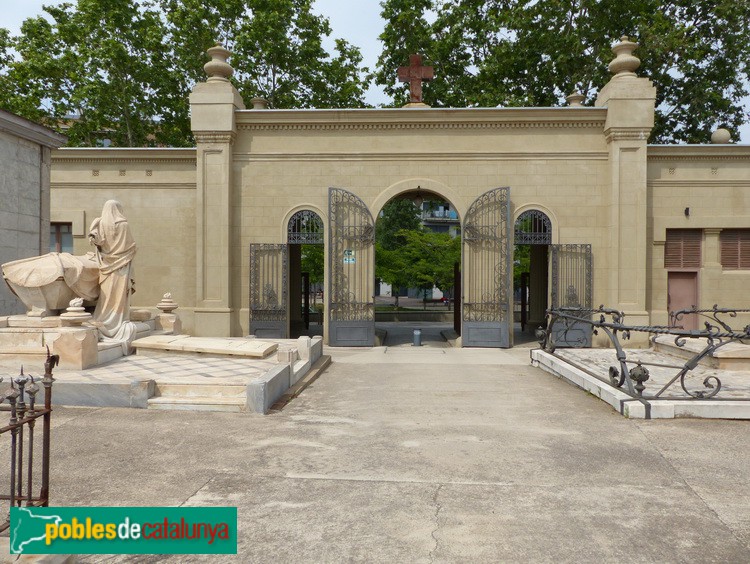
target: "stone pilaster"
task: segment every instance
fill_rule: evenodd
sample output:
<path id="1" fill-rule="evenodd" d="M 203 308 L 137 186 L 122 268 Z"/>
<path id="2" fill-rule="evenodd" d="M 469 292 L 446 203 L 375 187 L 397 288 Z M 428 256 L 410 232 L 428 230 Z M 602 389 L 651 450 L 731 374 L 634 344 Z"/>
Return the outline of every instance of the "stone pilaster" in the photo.
<path id="1" fill-rule="evenodd" d="M 51 160 L 51 148 L 46 146 L 40 146 L 40 212 L 39 219 L 40 223 L 39 228 L 40 232 L 39 251 L 40 255 L 48 253 L 50 248 L 50 182 Z"/>
<path id="2" fill-rule="evenodd" d="M 197 144 L 196 251 L 196 277 L 195 335 L 200 336 L 231 336 L 233 318 L 238 305 L 232 303 L 231 275 L 232 265 L 230 248 L 232 223 L 231 208 L 233 185 L 232 171 L 233 145 L 236 134 L 235 111 L 244 107 L 241 97 L 228 79 L 234 70 L 225 62 L 230 52 L 217 45 L 207 51 L 213 58 L 204 68 L 209 76 L 207 82 L 197 84 L 190 96 L 191 114 L 191 125 Z"/>
<path id="3" fill-rule="evenodd" d="M 648 272 L 647 254 L 647 143 L 654 121 L 656 90 L 650 80 L 638 77 L 634 72 L 641 62 L 631 53 L 638 45 L 624 38 L 612 48 L 617 57 L 609 64 L 614 76 L 602 89 L 596 101 L 596 107 L 606 107 L 608 111 L 604 132 L 608 146 L 610 167 L 609 206 L 609 262 L 607 304 L 628 313 L 628 322 L 638 324 L 649 322 L 646 304 Z"/>

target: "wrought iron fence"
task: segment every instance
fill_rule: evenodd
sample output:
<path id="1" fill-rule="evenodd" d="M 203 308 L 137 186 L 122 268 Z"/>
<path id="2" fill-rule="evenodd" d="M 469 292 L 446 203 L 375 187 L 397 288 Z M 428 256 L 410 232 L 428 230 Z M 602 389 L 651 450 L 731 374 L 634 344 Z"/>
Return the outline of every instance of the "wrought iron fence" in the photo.
<path id="1" fill-rule="evenodd" d="M 547 310 L 547 328 L 540 328 L 537 333 L 541 347 L 554 355 L 557 348 L 587 346 L 579 330 L 581 324 L 592 326 L 594 334 L 603 333 L 608 337 L 616 352 L 616 364 L 609 367 L 608 380 L 592 371 L 582 367 L 587 373 L 620 389 L 634 398 L 642 400 L 677 399 L 691 399 L 702 400 L 716 397 L 722 390 L 722 382 L 717 375 L 708 375 L 702 382 L 702 389 L 694 389 L 688 386 L 687 378 L 703 359 L 712 356 L 719 349 L 730 343 L 750 344 L 750 324 L 739 330 L 731 328 L 729 321 L 741 313 L 750 313 L 750 309 L 721 308 L 716 305 L 709 309 L 685 309 L 670 313 L 671 326 L 646 326 L 625 324 L 625 313 L 614 309 L 602 307 L 592 309 L 578 308 L 563 308 Z M 623 348 L 622 341 L 629 340 L 633 332 L 649 333 L 651 342 L 661 335 L 674 336 L 674 344 L 683 350 L 688 339 L 700 339 L 700 350 L 693 353 L 683 364 L 672 364 L 628 359 L 628 355 L 634 353 Z M 646 383 L 651 376 L 648 366 L 674 370 L 663 384 L 656 386 L 653 393 L 646 393 Z M 703 329 L 689 330 L 678 325 L 686 315 L 695 315 L 703 320 Z M 678 382 L 682 391 L 674 395 L 675 386 Z"/>
<path id="2" fill-rule="evenodd" d="M 10 507 L 34 507 L 47 506 L 49 501 L 50 426 L 52 385 L 54 381 L 52 370 L 58 363 L 59 359 L 58 355 L 50 355 L 48 350 L 44 376 L 41 381 L 44 391 L 44 407 L 40 409 L 36 401 L 40 386 L 32 375 L 24 375 L 22 367 L 20 375 L 10 379 L 11 389 L 0 397 L 0 403 L 9 402 L 10 419 L 7 425 L 0 428 L 0 434 L 10 434 L 10 480 L 8 493 L 0 493 L 0 499 Z M 42 453 L 41 478 L 39 486 L 35 490 L 34 470 L 35 458 L 35 427 L 37 419 L 42 419 Z M 0 533 L 10 527 L 9 509 L 8 514 L 4 522 L 0 524 Z"/>

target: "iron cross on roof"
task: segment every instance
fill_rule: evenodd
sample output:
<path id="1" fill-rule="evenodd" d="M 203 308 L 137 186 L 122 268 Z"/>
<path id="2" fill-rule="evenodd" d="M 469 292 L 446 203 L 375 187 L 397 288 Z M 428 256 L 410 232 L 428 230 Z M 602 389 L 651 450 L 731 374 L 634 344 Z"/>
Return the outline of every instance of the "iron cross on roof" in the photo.
<path id="1" fill-rule="evenodd" d="M 410 103 L 422 103 L 422 81 L 431 81 L 434 77 L 434 70 L 432 66 L 422 66 L 422 56 L 418 54 L 413 54 L 409 56 L 409 66 L 401 67 L 398 68 L 398 78 L 399 82 L 408 82 L 410 91 Z"/>

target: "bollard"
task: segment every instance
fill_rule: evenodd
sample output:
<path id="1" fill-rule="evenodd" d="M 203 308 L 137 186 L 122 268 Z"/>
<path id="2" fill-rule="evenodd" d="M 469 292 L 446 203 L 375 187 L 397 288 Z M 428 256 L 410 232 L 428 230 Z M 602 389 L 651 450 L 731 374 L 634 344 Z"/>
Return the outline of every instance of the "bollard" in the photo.
<path id="1" fill-rule="evenodd" d="M 414 329 L 413 334 L 413 346 L 422 346 L 421 341 L 421 330 L 419 329 Z"/>

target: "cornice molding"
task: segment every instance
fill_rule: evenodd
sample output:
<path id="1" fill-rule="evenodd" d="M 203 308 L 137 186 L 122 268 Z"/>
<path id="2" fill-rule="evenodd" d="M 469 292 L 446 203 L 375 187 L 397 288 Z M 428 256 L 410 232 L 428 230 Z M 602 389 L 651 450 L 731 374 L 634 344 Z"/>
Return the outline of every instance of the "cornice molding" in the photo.
<path id="1" fill-rule="evenodd" d="M 610 157 L 606 151 L 596 152 L 586 152 L 470 152 L 458 153 L 454 152 L 374 153 L 244 153 L 234 154 L 234 160 L 239 162 L 292 160 L 297 161 L 431 161 L 435 160 L 446 161 L 463 161 L 536 160 L 606 160 Z"/>
<path id="2" fill-rule="evenodd" d="M 750 161 L 750 153 L 747 155 L 681 155 L 677 156 L 655 155 L 649 154 L 648 159 L 649 162 L 672 162 L 695 161 L 711 161 L 715 162 L 724 161 Z"/>
<path id="3" fill-rule="evenodd" d="M 131 164 L 170 163 L 187 163 L 195 165 L 197 161 L 195 148 L 63 148 L 52 151 L 52 162 L 59 164 L 80 164 L 84 163 L 93 164 L 104 164 L 108 163 L 121 164 L 127 163 Z"/>
<path id="4" fill-rule="evenodd" d="M 536 122 L 514 121 L 503 121 L 501 122 L 447 122 L 417 123 L 267 123 L 245 123 L 237 125 L 238 130 L 265 131 L 298 131 L 303 130 L 332 131 L 355 130 L 419 130 L 442 129 L 462 129 L 466 130 L 479 129 L 519 129 L 523 128 L 536 129 L 585 128 L 601 128 L 602 123 L 597 121 L 554 121 Z"/>
<path id="5" fill-rule="evenodd" d="M 4 110 L 0 110 L 0 131 L 52 149 L 62 146 L 68 138 L 48 128 Z"/>
<path id="6" fill-rule="evenodd" d="M 647 185 L 656 188 L 688 188 L 703 187 L 707 188 L 736 187 L 745 187 L 750 188 L 750 179 L 660 179 L 647 179 Z"/>
<path id="7" fill-rule="evenodd" d="M 233 144 L 236 138 L 236 132 L 193 132 L 197 144 Z"/>
<path id="8" fill-rule="evenodd" d="M 603 128 L 608 110 L 604 108 L 565 108 L 420 108 L 358 109 L 252 110 L 236 111 L 235 116 L 238 130 L 316 130 L 325 131 L 348 130 L 405 130 L 448 129 L 565 128 Z"/>
<path id="9" fill-rule="evenodd" d="M 195 157 L 182 159 L 170 158 L 113 158 L 99 157 L 97 158 L 74 158 L 52 159 L 53 163 L 90 164 L 137 164 L 141 163 L 148 164 L 191 164 L 196 165 L 197 161 Z"/>
<path id="10" fill-rule="evenodd" d="M 735 160 L 750 161 L 750 145 L 745 144 L 741 145 L 648 145 L 648 161 L 731 161 Z"/>
<path id="11" fill-rule="evenodd" d="M 613 141 L 633 140 L 642 141 L 647 141 L 650 134 L 650 129 L 638 128 L 621 128 L 613 127 L 605 130 L 604 133 L 607 144 Z"/>
<path id="12" fill-rule="evenodd" d="M 128 189 L 132 188 L 141 189 L 145 188 L 154 189 L 177 189 L 196 188 L 196 182 L 166 182 L 162 183 L 158 182 L 133 182 L 129 183 L 101 182 L 65 182 L 51 181 L 50 186 L 54 189 Z"/>

